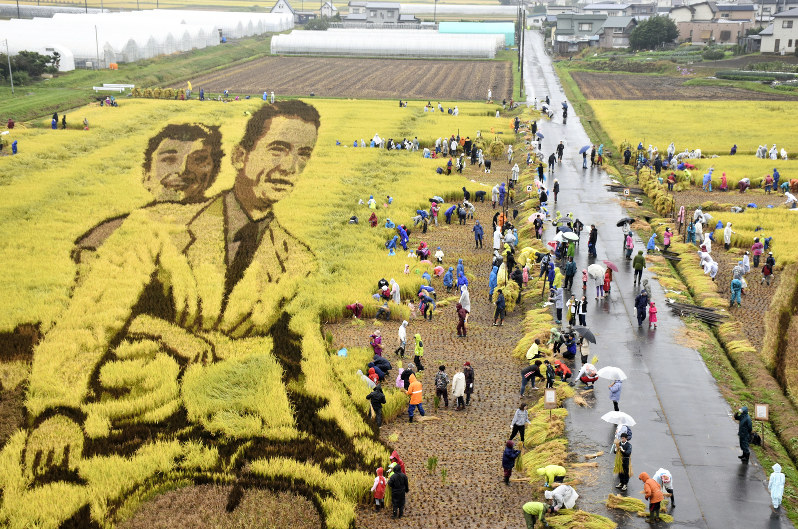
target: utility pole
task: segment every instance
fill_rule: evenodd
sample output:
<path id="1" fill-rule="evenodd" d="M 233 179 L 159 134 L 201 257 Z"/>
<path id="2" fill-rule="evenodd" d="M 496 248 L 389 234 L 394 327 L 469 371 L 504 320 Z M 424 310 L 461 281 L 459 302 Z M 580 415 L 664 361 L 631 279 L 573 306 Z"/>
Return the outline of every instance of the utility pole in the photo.
<path id="1" fill-rule="evenodd" d="M 87 0 L 84 0 L 85 13 L 87 14 L 88 13 Z"/>
<path id="2" fill-rule="evenodd" d="M 97 64 L 95 67 L 96 70 L 99 66 L 99 60 L 100 62 L 99 55 L 98 32 L 97 27 L 95 24 L 95 32 L 96 46 Z"/>
<path id="3" fill-rule="evenodd" d="M 433 22 L 436 23 L 436 18 L 437 4 L 437 0 L 434 0 L 434 17 Z"/>
<path id="4" fill-rule="evenodd" d="M 11 68 L 10 56 L 9 49 L 8 40 L 6 37 L 5 42 L 6 42 L 7 56 L 8 63 L 9 75 L 11 86 L 12 96 L 14 93 L 13 76 Z"/>
<path id="5" fill-rule="evenodd" d="M 21 17 L 20 13 L 19 0 L 16 0 L 17 10 L 18 14 L 18 18 L 22 18 Z"/>

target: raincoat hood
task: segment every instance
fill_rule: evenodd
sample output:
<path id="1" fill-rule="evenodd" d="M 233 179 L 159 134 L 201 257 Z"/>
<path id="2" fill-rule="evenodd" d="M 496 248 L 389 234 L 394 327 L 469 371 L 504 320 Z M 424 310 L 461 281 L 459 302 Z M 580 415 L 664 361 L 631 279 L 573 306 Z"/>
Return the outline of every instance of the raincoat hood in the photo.
<path id="1" fill-rule="evenodd" d="M 409 383 L 412 384 L 416 382 L 417 380 L 414 374 L 410 374 L 408 378 Z"/>
<path id="2" fill-rule="evenodd" d="M 780 473 L 781 471 L 781 466 L 777 463 L 772 466 L 773 471 L 777 473 Z"/>
<path id="3" fill-rule="evenodd" d="M 390 460 L 397 461 L 399 460 L 399 456 L 397 451 L 395 450 L 391 453 L 390 458 Z"/>
<path id="4" fill-rule="evenodd" d="M 507 442 L 506 440 L 506 447 L 511 448 L 511 449 L 514 448 L 514 442 L 512 440 L 508 440 Z"/>
<path id="5" fill-rule="evenodd" d="M 408 321 L 404 320 L 401 325 L 403 326 L 401 327 L 407 327 L 408 325 Z"/>
<path id="6" fill-rule="evenodd" d="M 414 338 L 416 342 L 417 343 L 421 342 L 421 335 L 418 333 L 414 335 Z"/>
<path id="7" fill-rule="evenodd" d="M 456 309 L 459 311 L 462 307 L 461 303 L 458 302 L 456 305 Z"/>
<path id="8" fill-rule="evenodd" d="M 453 267 L 449 267 L 448 270 L 449 272 L 453 272 L 454 270 L 454 268 Z"/>
<path id="9" fill-rule="evenodd" d="M 639 475 L 639 479 L 644 482 L 651 478 L 650 477 L 649 474 L 645 472 L 641 472 Z"/>
<path id="10" fill-rule="evenodd" d="M 379 477 L 383 477 L 383 468 L 381 467 L 379 467 L 376 471 L 377 476 Z"/>
<path id="11" fill-rule="evenodd" d="M 546 490 L 545 492 L 544 490 L 544 495 L 545 499 L 549 500 L 553 499 L 554 492 L 550 490 Z"/>
<path id="12" fill-rule="evenodd" d="M 740 410 L 740 413 L 745 414 L 749 413 L 748 412 L 748 410 L 747 406 L 743 406 Z"/>

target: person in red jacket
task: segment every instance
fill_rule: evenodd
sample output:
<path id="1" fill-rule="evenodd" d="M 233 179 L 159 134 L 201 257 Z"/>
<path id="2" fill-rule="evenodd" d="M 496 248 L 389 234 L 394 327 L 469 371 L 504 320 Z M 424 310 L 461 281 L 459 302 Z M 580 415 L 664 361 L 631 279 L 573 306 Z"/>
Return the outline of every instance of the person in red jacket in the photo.
<path id="1" fill-rule="evenodd" d="M 373 492 L 375 501 L 375 510 L 380 511 L 384 506 L 385 488 L 386 490 L 387 482 L 383 475 L 383 468 L 381 467 L 376 470 L 376 476 L 371 491 Z"/>
<path id="2" fill-rule="evenodd" d="M 405 465 L 403 461 L 396 450 L 394 450 L 391 455 L 389 459 L 391 463 L 397 463 L 403 474 L 406 474 L 406 470 Z"/>
<path id="3" fill-rule="evenodd" d="M 572 376 L 572 372 L 570 368 L 565 364 L 558 360 L 554 360 L 555 370 L 555 374 L 561 377 L 561 381 L 565 382 Z"/>
<path id="4" fill-rule="evenodd" d="M 645 497 L 650 503 L 649 511 L 650 511 L 648 522 L 652 522 L 660 520 L 660 506 L 664 496 L 658 483 L 645 472 L 643 472 L 639 475 L 639 479 L 644 483 L 644 489 L 643 493 Z"/>

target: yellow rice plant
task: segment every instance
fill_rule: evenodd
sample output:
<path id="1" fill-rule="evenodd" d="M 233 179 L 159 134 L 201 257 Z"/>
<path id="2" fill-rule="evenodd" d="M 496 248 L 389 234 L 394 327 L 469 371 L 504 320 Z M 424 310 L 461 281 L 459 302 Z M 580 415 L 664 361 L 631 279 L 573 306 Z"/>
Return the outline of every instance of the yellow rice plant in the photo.
<path id="1" fill-rule="evenodd" d="M 789 149 L 798 135 L 798 123 L 790 117 L 798 111 L 798 102 L 722 101 L 638 101 L 630 105 L 628 101 L 602 100 L 593 100 L 589 103 L 601 125 L 617 146 L 625 140 L 631 142 L 633 151 L 640 141 L 647 150 L 649 144 L 658 147 L 660 153 L 665 153 L 669 144 L 674 141 L 677 152 L 700 148 L 704 155 L 719 154 L 728 154 L 735 143 L 739 147 L 736 156 L 754 154 L 760 144 L 768 143 Z M 638 118 L 642 116 L 656 116 L 656 122 Z M 747 118 L 753 115 L 758 116 L 755 121 Z"/>
<path id="2" fill-rule="evenodd" d="M 798 262 L 798 234 L 794 228 L 798 223 L 798 209 L 789 209 L 785 207 L 770 208 L 748 208 L 743 213 L 719 212 L 713 212 L 713 223 L 722 222 L 725 227 L 727 222 L 732 222 L 732 229 L 737 233 L 732 235 L 732 245 L 741 249 L 750 250 L 756 236 L 762 241 L 767 237 L 772 237 L 770 251 L 773 251 L 777 271 L 790 264 Z M 723 239 L 723 230 L 716 230 L 715 239 L 721 243 Z"/>
<path id="3" fill-rule="evenodd" d="M 689 163 L 694 164 L 696 168 L 690 171 L 695 185 L 701 186 L 703 181 L 702 177 L 710 168 L 714 168 L 712 181 L 713 191 L 719 188 L 722 174 L 726 173 L 727 182 L 731 192 L 737 192 L 736 185 L 743 178 L 749 178 L 753 189 L 763 187 L 764 176 L 773 174 L 773 169 L 777 168 L 781 176 L 779 184 L 783 183 L 786 179 L 793 178 L 798 171 L 798 160 L 792 159 L 785 161 L 781 160 L 759 159 L 752 155 L 739 155 L 731 156 L 727 154 L 716 158 L 703 158 L 695 160 L 689 160 Z M 683 172 L 677 171 L 678 176 Z"/>
<path id="4" fill-rule="evenodd" d="M 549 526 L 554 529 L 615 529 L 617 524 L 605 517 L 579 510 L 565 509 L 561 509 L 554 515 L 547 516 L 546 520 Z"/>

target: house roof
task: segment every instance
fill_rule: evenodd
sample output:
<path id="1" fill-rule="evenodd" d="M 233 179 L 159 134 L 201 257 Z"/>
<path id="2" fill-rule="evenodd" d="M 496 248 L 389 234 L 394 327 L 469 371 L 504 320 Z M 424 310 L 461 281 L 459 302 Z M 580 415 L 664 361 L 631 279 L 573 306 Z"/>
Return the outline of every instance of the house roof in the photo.
<path id="1" fill-rule="evenodd" d="M 295 10 L 290 4 L 287 0 L 277 0 L 272 8 L 271 12 L 272 11 L 276 8 L 279 3 L 284 3 L 292 13 L 295 13 Z"/>
<path id="2" fill-rule="evenodd" d="M 360 0 L 352 0 L 347 4 L 351 7 L 364 7 L 367 3 L 366 1 Z"/>
<path id="3" fill-rule="evenodd" d="M 400 3 L 396 2 L 373 2 L 369 1 L 362 4 L 367 8 L 372 9 L 400 9 Z"/>
<path id="4" fill-rule="evenodd" d="M 798 8 L 794 8 L 775 14 L 774 17 L 779 17 L 779 18 L 783 17 L 798 18 Z"/>
<path id="5" fill-rule="evenodd" d="M 624 28 L 628 27 L 631 22 L 636 19 L 634 17 L 628 16 L 609 16 L 601 26 L 603 28 Z"/>
<path id="6" fill-rule="evenodd" d="M 337 11 L 337 8 L 328 0 L 327 2 L 326 0 L 322 6 L 322 7 L 329 6 L 333 11 Z"/>
<path id="7" fill-rule="evenodd" d="M 595 3 L 587 5 L 583 8 L 583 11 L 610 10 L 624 10 L 630 7 L 630 4 L 604 3 Z"/>
<path id="8" fill-rule="evenodd" d="M 723 11 L 754 11 L 754 7 L 753 4 L 740 5 L 738 4 L 717 4 L 718 10 Z"/>
<path id="9" fill-rule="evenodd" d="M 757 35 L 761 36 L 771 36 L 773 35 L 774 25 L 771 23 L 763 30 Z"/>

